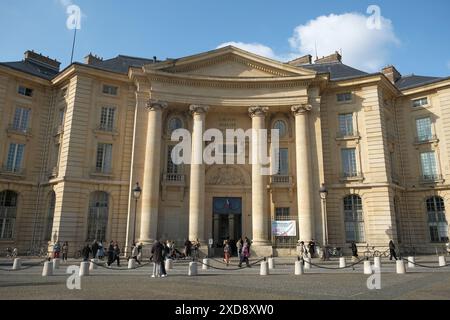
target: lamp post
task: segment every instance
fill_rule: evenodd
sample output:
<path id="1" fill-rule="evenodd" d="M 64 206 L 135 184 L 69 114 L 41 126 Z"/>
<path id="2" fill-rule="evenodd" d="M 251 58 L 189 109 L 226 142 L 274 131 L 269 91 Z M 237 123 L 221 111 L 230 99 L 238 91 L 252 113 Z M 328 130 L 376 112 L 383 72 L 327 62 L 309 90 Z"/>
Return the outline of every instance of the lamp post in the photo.
<path id="1" fill-rule="evenodd" d="M 325 184 L 322 184 L 321 189 L 320 187 L 319 192 L 322 202 L 322 211 L 323 231 L 323 238 L 324 258 L 325 260 L 328 259 L 328 249 L 327 251 L 328 245 L 328 239 L 327 220 L 326 199 L 328 194 L 328 190 L 326 189 Z"/>
<path id="2" fill-rule="evenodd" d="M 135 240 L 136 226 L 137 208 L 137 203 L 139 198 L 140 198 L 142 190 L 140 187 L 138 182 L 137 182 L 135 187 L 133 190 L 133 196 L 135 200 L 134 220 L 133 229 L 133 243 L 135 243 L 136 239 Z"/>

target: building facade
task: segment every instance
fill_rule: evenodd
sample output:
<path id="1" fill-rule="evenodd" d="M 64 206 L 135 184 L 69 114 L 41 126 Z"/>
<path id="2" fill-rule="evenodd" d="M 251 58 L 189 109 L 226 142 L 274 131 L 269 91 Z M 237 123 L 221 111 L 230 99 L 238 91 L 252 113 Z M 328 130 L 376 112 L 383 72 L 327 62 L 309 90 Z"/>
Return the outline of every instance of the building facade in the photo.
<path id="1" fill-rule="evenodd" d="M 450 78 L 402 76 L 392 65 L 377 73 L 369 74 L 345 65 L 338 53 L 313 61 L 309 55 L 284 64 L 233 47 L 227 47 L 192 56 L 162 61 L 121 56 L 107 60 L 89 54 L 83 63 L 74 63 L 60 72 L 59 62 L 27 50 L 24 61 L 0 63 L 0 248 L 18 247 L 21 254 L 60 241 L 68 241 L 71 253 L 81 248 L 87 240 L 115 240 L 128 247 L 134 239 L 149 244 L 156 239 L 171 239 L 181 245 L 187 239 L 198 239 L 205 244 L 211 239 L 219 246 L 224 239 L 247 236 L 253 240 L 253 250 L 260 255 L 294 255 L 297 240 L 316 241 L 347 249 L 352 240 L 362 247 L 367 245 L 385 248 L 391 238 L 403 248 L 424 252 L 440 251 L 448 240 L 448 216 L 445 207 L 450 205 L 450 132 L 444 128 L 450 121 Z M 175 165 L 170 156 L 176 142 L 170 140 L 172 132 L 180 127 L 190 131 L 193 140 L 209 129 L 280 129 L 280 160 L 274 176 L 259 175 L 260 164 L 205 164 Z M 295 237 L 276 236 L 272 231 L 273 221 L 294 221 Z M 141 198 L 135 200 L 132 193 L 137 181 L 142 188 Z M 205 146 L 192 143 L 193 154 Z M 243 149 L 248 160 L 250 140 Z M 323 184 L 327 190 L 326 198 L 319 191 Z M 236 153 L 225 151 L 223 157 L 234 157 Z"/>

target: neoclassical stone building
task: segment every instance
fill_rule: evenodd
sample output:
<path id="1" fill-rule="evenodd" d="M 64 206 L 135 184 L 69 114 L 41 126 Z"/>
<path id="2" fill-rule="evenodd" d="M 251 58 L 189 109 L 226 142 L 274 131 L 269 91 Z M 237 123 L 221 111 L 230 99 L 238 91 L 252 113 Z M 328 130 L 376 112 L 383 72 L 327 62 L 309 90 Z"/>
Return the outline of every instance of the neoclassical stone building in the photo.
<path id="1" fill-rule="evenodd" d="M 219 244 L 226 238 L 249 237 L 257 254 L 293 255 L 297 240 L 315 240 L 346 248 L 352 240 L 363 246 L 385 247 L 391 238 L 403 248 L 414 248 L 418 251 L 434 251 L 448 241 L 448 215 L 445 208 L 450 206 L 450 130 L 445 129 L 450 121 L 450 79 L 411 75 L 403 77 L 392 65 L 372 75 L 343 64 L 338 53 L 313 61 L 310 55 L 283 64 L 233 47 L 227 47 L 191 56 L 163 61 L 120 56 L 106 61 L 90 54 L 83 63 L 74 63 L 61 71 L 59 62 L 28 50 L 23 61 L 0 63 L 0 248 L 17 246 L 22 253 L 57 241 L 69 241 L 71 253 L 79 249 L 87 241 L 116 239 L 123 247 L 135 239 L 148 244 L 155 239 L 170 239 L 182 244 L 186 238 Z M 174 143 L 170 138 L 172 131 L 184 127 L 196 138 L 208 129 L 280 129 L 280 161 L 275 176 L 261 176 L 258 164 L 220 165 L 174 165 L 170 156 Z M 272 228 L 273 221 L 291 221 L 295 236 L 277 236 Z M 141 198 L 135 200 L 132 193 L 137 181 L 142 188 Z M 319 192 L 323 183 L 328 192 L 325 200 Z M 201 151 L 204 145 L 192 144 L 193 152 Z M 245 148 L 247 160 L 249 145 L 247 141 Z M 224 157 L 236 156 L 225 152 Z"/>

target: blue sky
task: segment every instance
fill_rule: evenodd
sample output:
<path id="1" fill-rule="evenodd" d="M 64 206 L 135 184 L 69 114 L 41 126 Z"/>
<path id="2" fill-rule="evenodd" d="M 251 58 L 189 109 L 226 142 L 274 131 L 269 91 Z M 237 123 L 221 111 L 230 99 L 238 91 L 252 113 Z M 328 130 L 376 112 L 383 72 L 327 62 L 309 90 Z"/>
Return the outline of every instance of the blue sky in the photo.
<path id="1" fill-rule="evenodd" d="M 25 50 L 32 49 L 58 59 L 65 66 L 69 63 L 73 31 L 66 29 L 67 16 L 65 7 L 71 3 L 79 5 L 83 13 L 74 60 L 81 61 L 90 51 L 106 59 L 121 54 L 145 57 L 176 58 L 213 49 L 222 44 L 231 42 L 258 53 L 277 59 L 287 59 L 307 53 L 314 53 L 316 44 L 319 56 L 330 54 L 335 50 L 342 50 L 344 62 L 369 71 L 373 71 L 387 64 L 394 64 L 402 74 L 417 74 L 441 76 L 450 75 L 450 18 L 450 2 L 446 0 L 418 1 L 365 1 L 361 0 L 319 1 L 267 1 L 245 0 L 209 1 L 192 0 L 154 1 L 134 0 L 127 1 L 98 0 L 2 0 L 0 4 L 0 61 L 21 60 Z M 362 22 L 370 15 L 365 12 L 371 3 L 380 7 L 382 18 L 382 29 L 372 32 L 367 31 Z"/>

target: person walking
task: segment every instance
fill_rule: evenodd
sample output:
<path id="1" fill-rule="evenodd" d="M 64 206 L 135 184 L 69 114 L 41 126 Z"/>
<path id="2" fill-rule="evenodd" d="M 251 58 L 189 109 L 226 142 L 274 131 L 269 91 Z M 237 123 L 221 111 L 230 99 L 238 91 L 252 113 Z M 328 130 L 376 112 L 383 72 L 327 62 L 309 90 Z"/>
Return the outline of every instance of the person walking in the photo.
<path id="1" fill-rule="evenodd" d="M 315 257 L 315 245 L 316 247 L 314 240 L 312 240 L 308 243 L 308 247 L 309 255 L 311 259 Z"/>
<path id="2" fill-rule="evenodd" d="M 114 243 L 115 242 L 111 241 L 108 248 L 107 252 L 108 258 L 107 265 L 110 266 L 114 261 Z"/>
<path id="3" fill-rule="evenodd" d="M 239 267 L 242 267 L 242 263 L 245 262 L 246 262 L 246 266 L 250 268 L 251 267 L 249 263 L 250 251 L 250 247 L 248 243 L 248 242 L 245 241 L 243 245 L 242 251 L 241 258 L 239 265 Z"/>
<path id="4" fill-rule="evenodd" d="M 68 250 L 69 248 L 67 240 L 66 243 L 65 241 L 62 247 L 62 258 L 63 262 L 67 262 L 68 254 Z"/>
<path id="5" fill-rule="evenodd" d="M 229 264 L 231 253 L 231 247 L 229 243 L 229 241 L 225 241 L 224 248 L 224 263 L 225 261 L 228 268 Z"/>
<path id="6" fill-rule="evenodd" d="M 152 246 L 151 251 L 154 264 L 153 267 L 153 273 L 151 277 L 153 278 L 157 277 L 161 277 L 161 263 L 163 259 L 163 248 L 161 244 L 158 240 L 155 240 L 154 244 Z"/>
<path id="7" fill-rule="evenodd" d="M 96 258 L 101 259 L 99 260 L 103 260 L 105 254 L 104 253 L 104 249 L 102 241 L 101 240 L 98 244 L 98 249 Z"/>
<path id="8" fill-rule="evenodd" d="M 188 239 L 187 238 L 184 244 L 185 248 L 185 257 L 187 258 L 191 256 L 191 250 L 192 244 L 190 240 Z"/>
<path id="9" fill-rule="evenodd" d="M 53 258 L 59 258 L 60 256 L 61 247 L 59 241 L 58 241 L 54 244 L 53 251 Z"/>
<path id="10" fill-rule="evenodd" d="M 242 253 L 243 241 L 241 237 L 237 242 L 236 244 L 237 248 L 237 253 L 239 261 L 241 260 L 241 255 Z"/>
<path id="11" fill-rule="evenodd" d="M 299 241 L 297 252 L 300 259 L 301 259 L 304 265 L 304 259 L 308 258 L 308 251 L 304 243 L 304 241 Z"/>
<path id="12" fill-rule="evenodd" d="M 92 256 L 95 260 L 97 257 L 97 255 L 99 247 L 97 240 L 94 240 L 91 247 L 92 252 Z"/>
<path id="13" fill-rule="evenodd" d="M 390 240 L 389 245 L 390 256 L 389 258 L 391 261 L 393 257 L 395 260 L 399 260 L 397 258 L 395 249 L 396 249 L 395 245 L 393 241 L 394 240 Z"/>
<path id="14" fill-rule="evenodd" d="M 140 265 L 141 263 L 138 258 L 138 247 L 133 241 L 131 253 L 131 258 L 133 259 Z"/>
<path id="15" fill-rule="evenodd" d="M 92 251 L 90 245 L 89 247 L 89 243 L 85 243 L 87 244 L 83 247 L 82 252 L 83 261 L 85 262 L 89 261 L 89 258 Z"/>
<path id="16" fill-rule="evenodd" d="M 113 262 L 116 261 L 117 261 L 117 266 L 120 267 L 120 252 L 121 254 L 119 246 L 117 242 L 115 242 L 114 245 L 113 249 L 114 253 L 114 258 Z"/>
<path id="17" fill-rule="evenodd" d="M 137 247 L 138 254 L 137 256 L 138 260 L 140 260 L 141 262 L 142 258 L 142 253 L 143 245 L 141 242 Z"/>
<path id="18" fill-rule="evenodd" d="M 351 247 L 350 247 L 352 251 L 352 257 L 357 258 L 358 258 L 358 251 L 355 241 L 352 241 L 351 243 Z"/>

